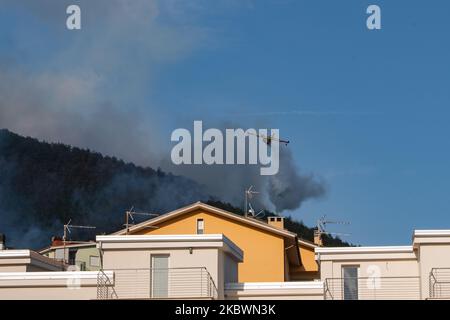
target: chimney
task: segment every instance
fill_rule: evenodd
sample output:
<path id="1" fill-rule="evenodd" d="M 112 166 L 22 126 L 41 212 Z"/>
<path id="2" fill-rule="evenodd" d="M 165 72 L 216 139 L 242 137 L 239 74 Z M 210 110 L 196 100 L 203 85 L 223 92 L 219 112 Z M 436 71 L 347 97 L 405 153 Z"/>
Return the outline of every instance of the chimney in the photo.
<path id="1" fill-rule="evenodd" d="M 284 217 L 276 216 L 270 216 L 272 217 L 268 217 L 268 224 L 271 226 L 275 227 L 279 229 L 284 230 Z"/>
<path id="2" fill-rule="evenodd" d="M 53 236 L 51 239 L 51 247 L 60 246 L 62 246 L 64 243 L 61 237 Z"/>
<path id="3" fill-rule="evenodd" d="M 321 247 L 323 246 L 322 235 L 318 230 L 314 230 L 314 244 L 316 244 L 316 245 Z"/>
<path id="4" fill-rule="evenodd" d="M 5 235 L 0 233 L 0 250 L 6 250 L 6 237 Z"/>

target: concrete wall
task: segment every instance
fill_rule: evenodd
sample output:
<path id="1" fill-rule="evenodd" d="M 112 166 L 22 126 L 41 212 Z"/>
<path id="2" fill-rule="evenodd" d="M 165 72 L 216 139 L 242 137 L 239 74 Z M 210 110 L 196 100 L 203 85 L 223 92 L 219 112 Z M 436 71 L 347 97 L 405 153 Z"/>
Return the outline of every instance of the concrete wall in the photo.
<path id="1" fill-rule="evenodd" d="M 224 283 L 234 283 L 238 282 L 238 265 L 234 259 L 229 255 L 224 253 L 221 254 L 225 257 L 224 262 L 224 272 L 225 274 L 224 279 Z"/>
<path id="2" fill-rule="evenodd" d="M 326 286 L 330 282 L 326 279 L 342 278 L 342 268 L 346 266 L 358 266 L 358 277 L 362 278 L 366 277 L 379 278 L 380 283 L 388 283 L 389 277 L 398 279 L 391 281 L 397 281 L 391 292 L 398 292 L 404 290 L 399 298 L 411 298 L 426 299 L 430 298 L 430 292 L 434 281 L 436 290 L 434 298 L 445 299 L 450 299 L 450 284 L 448 280 L 450 276 L 450 229 L 442 230 L 415 230 L 412 239 L 412 245 L 408 246 L 363 247 L 343 248 L 315 248 L 315 254 L 320 266 L 320 275 Z M 407 280 L 408 284 L 400 282 L 398 278 L 408 278 L 414 278 L 418 280 Z M 430 273 L 436 268 L 432 283 L 430 280 Z M 378 293 L 383 291 L 378 289 Z"/>
<path id="3" fill-rule="evenodd" d="M 100 240 L 99 247 L 103 253 L 103 270 L 114 270 L 116 279 L 116 288 L 122 297 L 134 295 L 126 286 L 130 286 L 130 280 L 136 283 L 132 286 L 138 287 L 138 295 L 143 298 L 148 296 L 155 287 L 151 286 L 152 281 L 151 264 L 151 256 L 156 255 L 168 255 L 169 290 L 173 297 L 183 294 L 183 297 L 189 298 L 188 294 L 193 293 L 195 297 L 209 295 L 208 292 L 215 293 L 217 287 L 217 297 L 222 299 L 225 281 L 237 281 L 237 264 L 242 261 L 242 251 L 238 248 L 228 239 L 222 235 L 168 235 L 156 236 L 152 235 L 134 236 L 104 236 L 96 237 Z M 213 284 L 209 281 L 209 277 L 213 280 Z M 174 291 L 176 286 L 178 290 Z"/>
<path id="4" fill-rule="evenodd" d="M 0 264 L 0 272 L 26 272 L 27 270 L 27 265 L 25 264 L 20 264 L 16 263 L 18 264 Z"/>
<path id="5" fill-rule="evenodd" d="M 219 251 L 216 249 L 202 249 L 196 248 L 190 253 L 188 249 L 162 249 L 128 250 L 124 251 L 116 250 L 112 250 L 105 251 L 103 258 L 104 264 L 104 270 L 114 270 L 116 278 L 116 289 L 118 294 L 122 293 L 122 296 L 133 294 L 124 287 L 130 285 L 118 280 L 128 278 L 134 279 L 133 271 L 129 269 L 145 269 L 138 272 L 141 280 L 137 286 L 141 288 L 141 296 L 148 296 L 148 288 L 150 280 L 151 256 L 165 254 L 169 255 L 169 264 L 170 272 L 174 278 L 180 278 L 185 271 L 187 273 L 186 277 L 191 277 L 194 279 L 200 278 L 200 268 L 206 268 L 217 287 L 219 296 L 223 296 L 223 274 L 219 274 L 223 270 L 223 266 L 219 266 Z M 179 289 L 174 295 L 183 294 L 183 289 Z M 181 268 L 192 268 L 191 275 L 188 270 Z M 206 279 L 206 275 L 202 275 L 202 279 Z M 175 292 L 175 288 L 171 291 Z M 185 288 L 184 291 L 189 291 Z"/>
<path id="6" fill-rule="evenodd" d="M 8 272 L 6 273 L 0 273 L 0 300 L 14 300 L 18 299 L 23 300 L 88 300 L 97 298 L 97 272 Z M 113 279 L 112 273 L 108 273 L 108 276 Z"/>
<path id="7" fill-rule="evenodd" d="M 53 271 L 57 271 L 64 270 L 64 266 L 60 263 L 56 262 L 52 259 L 41 255 L 31 250 L 2 250 L 0 253 L 0 272 L 24 272 Z"/>
<path id="8" fill-rule="evenodd" d="M 323 282 L 319 281 L 306 281 L 304 282 L 287 282 L 247 283 L 230 283 L 226 285 L 225 294 L 225 298 L 228 300 L 324 300 L 324 291 Z"/>
<path id="9" fill-rule="evenodd" d="M 316 248 L 316 256 L 320 263 L 320 272 L 322 280 L 342 277 L 342 267 L 349 265 L 358 266 L 358 277 L 378 277 L 386 283 L 385 277 L 416 277 L 417 281 L 411 280 L 408 285 L 397 280 L 396 285 L 392 290 L 398 292 L 403 288 L 406 288 L 402 298 L 411 298 L 428 299 L 430 295 L 430 273 L 433 268 L 449 268 L 447 271 L 438 271 L 446 273 L 443 278 L 445 289 L 440 288 L 440 295 L 447 295 L 443 298 L 450 298 L 450 286 L 444 283 L 450 276 L 450 230 L 416 230 L 414 233 L 412 246 L 394 247 L 369 247 L 347 248 Z M 418 293 L 413 295 L 415 289 Z"/>
<path id="10" fill-rule="evenodd" d="M 50 270 L 48 268 L 37 265 L 36 265 L 31 264 L 26 266 L 26 272 L 45 272 Z M 62 266 L 62 264 L 60 265 Z M 60 267 L 62 268 L 64 267 Z"/>
<path id="11" fill-rule="evenodd" d="M 342 268 L 346 266 L 358 266 L 358 277 L 369 277 L 374 276 L 374 271 L 381 277 L 419 277 L 419 267 L 417 260 L 411 259 L 399 260 L 386 258 L 382 260 L 362 260 L 355 258 L 351 260 L 341 261 L 323 261 L 321 264 L 321 279 L 332 278 L 342 278 Z"/>
<path id="12" fill-rule="evenodd" d="M 421 278 L 422 296 L 426 298 L 430 298 L 430 288 L 429 284 L 430 278 L 430 273 L 433 268 L 446 267 L 450 267 L 450 246 L 448 245 L 424 244 L 420 245 L 419 254 L 419 262 Z"/>
<path id="13" fill-rule="evenodd" d="M 42 272 L 49 271 L 49 269 L 41 266 L 35 265 L 21 261 L 22 262 L 20 262 L 16 264 L 0 264 L 0 273 L 5 272 Z"/>
<path id="14" fill-rule="evenodd" d="M 366 277 L 372 275 L 374 269 L 370 267 L 375 265 L 380 272 L 379 276 L 419 276 L 419 272 L 416 253 L 411 245 L 402 247 L 375 247 L 317 248 L 316 253 L 317 258 L 320 262 L 320 269 L 321 279 L 328 278 L 338 278 L 342 277 L 342 266 L 350 265 L 355 265 L 360 266 L 358 277 Z"/>
<path id="15" fill-rule="evenodd" d="M 438 236 L 417 236 L 414 240 L 414 244 L 418 253 L 418 261 L 421 278 L 422 298 L 430 298 L 430 273 L 433 268 L 450 268 L 450 237 Z M 448 277 L 443 280 L 448 281 Z M 448 288 L 446 293 L 448 296 Z"/>
<path id="16" fill-rule="evenodd" d="M 421 283 L 417 253 L 412 246 L 405 246 L 403 247 L 367 247 L 345 248 L 319 248 L 315 250 L 320 264 L 320 270 L 321 280 L 324 281 L 327 293 L 326 298 L 339 299 L 344 299 L 343 279 L 343 267 L 357 267 L 358 286 L 357 295 L 358 299 L 421 299 Z"/>

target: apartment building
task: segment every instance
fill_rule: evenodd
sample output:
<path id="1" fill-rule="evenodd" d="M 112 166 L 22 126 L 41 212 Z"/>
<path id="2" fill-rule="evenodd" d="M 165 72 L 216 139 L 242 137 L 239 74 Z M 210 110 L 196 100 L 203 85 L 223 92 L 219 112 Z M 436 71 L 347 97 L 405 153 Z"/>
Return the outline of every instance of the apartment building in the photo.
<path id="1" fill-rule="evenodd" d="M 201 203 L 193 204 L 109 235 L 97 236 L 95 250 L 99 255 L 100 271 L 61 271 L 61 264 L 54 260 L 31 251 L 0 250 L 0 299 L 226 299 L 233 300 L 256 299 L 352 300 L 361 299 L 450 299 L 450 230 L 414 230 L 411 245 L 402 246 L 344 247 L 319 247 L 308 241 L 298 239 L 296 235 L 284 229 L 283 218 L 273 216 L 266 222 L 244 217 Z"/>
<path id="2" fill-rule="evenodd" d="M 266 222 L 254 218 L 246 217 L 199 202 L 193 204 L 176 210 L 128 228 L 118 231 L 113 235 L 176 235 L 199 234 L 223 234 L 244 252 L 245 258 L 243 262 L 238 264 L 238 281 L 242 283 L 247 282 L 282 282 L 294 280 L 298 281 L 318 279 L 318 267 L 314 257 L 315 244 L 298 238 L 297 234 L 284 229 L 284 221 L 282 217 L 269 217 Z"/>
<path id="3" fill-rule="evenodd" d="M 358 247 L 332 248 L 316 248 L 315 251 L 320 271 L 320 277 L 324 284 L 324 299 L 411 299 L 450 299 L 450 230 L 415 230 L 412 237 L 412 245 L 402 246 Z"/>
<path id="4" fill-rule="evenodd" d="M 256 298 L 263 299 L 283 298 L 288 299 L 321 299 L 323 295 L 323 285 L 319 280 L 314 283 L 310 280 L 318 277 L 318 266 L 314 259 L 314 244 L 302 239 L 298 239 L 297 235 L 284 229 L 283 217 L 270 217 L 267 222 L 245 217 L 198 202 L 188 206 L 106 236 L 97 236 L 97 250 L 99 254 L 101 270 L 96 273 L 97 290 L 93 290 L 93 272 L 65 272 L 58 275 L 48 274 L 25 273 L 21 275 L 20 288 L 13 289 L 16 297 L 27 284 L 37 285 L 36 276 L 43 280 L 42 285 L 50 289 L 47 295 L 43 286 L 22 293 L 21 298 L 44 299 L 54 295 L 56 290 L 60 299 L 248 299 Z M 53 258 L 61 248 L 57 246 L 42 251 Z M 58 292 L 65 280 L 68 284 L 69 294 Z M 76 277 L 80 277 L 77 296 L 71 291 L 77 286 Z M 8 292 L 0 290 L 0 298 L 8 297 Z M 71 250 L 64 250 L 64 257 Z M 12 275 L 4 275 L 9 279 Z"/>
<path id="5" fill-rule="evenodd" d="M 66 264 L 71 266 L 75 266 L 79 271 L 98 271 L 100 268 L 100 256 L 96 242 L 83 242 L 73 243 L 69 242 L 64 244 L 62 240 L 53 240 L 50 246 L 39 251 L 40 254 L 44 256 Z"/>

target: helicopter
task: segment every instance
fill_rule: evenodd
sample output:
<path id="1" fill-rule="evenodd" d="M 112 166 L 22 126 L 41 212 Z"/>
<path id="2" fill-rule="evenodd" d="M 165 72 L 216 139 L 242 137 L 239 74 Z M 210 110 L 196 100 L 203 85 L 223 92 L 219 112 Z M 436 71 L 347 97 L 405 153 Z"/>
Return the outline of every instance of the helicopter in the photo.
<path id="1" fill-rule="evenodd" d="M 270 146 L 272 142 L 273 141 L 277 141 L 286 145 L 284 146 L 287 146 L 290 142 L 289 140 L 285 140 L 277 138 L 273 133 L 271 136 L 267 136 L 263 134 L 257 134 L 250 132 L 246 133 L 252 135 L 253 135 L 262 139 L 266 144 Z"/>

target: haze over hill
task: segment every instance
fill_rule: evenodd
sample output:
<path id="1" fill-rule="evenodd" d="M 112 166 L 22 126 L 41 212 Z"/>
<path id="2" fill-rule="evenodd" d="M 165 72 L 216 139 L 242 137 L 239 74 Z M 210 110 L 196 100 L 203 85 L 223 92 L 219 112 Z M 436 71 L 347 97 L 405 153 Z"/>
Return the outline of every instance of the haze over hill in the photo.
<path id="1" fill-rule="evenodd" d="M 98 153 L 61 144 L 41 142 L 33 138 L 23 137 L 4 129 L 0 133 L 0 233 L 6 233 L 9 246 L 38 248 L 47 245 L 52 235 L 61 235 L 63 224 L 72 218 L 72 223 L 97 226 L 95 233 L 71 235 L 75 237 L 91 237 L 95 234 L 114 231 L 122 227 L 124 212 L 132 206 L 139 211 L 158 213 L 164 213 L 196 201 L 204 201 L 229 210 L 242 214 L 241 210 L 235 207 L 241 204 L 229 205 L 210 195 L 204 186 L 187 178 L 164 172 L 159 169 L 145 168 L 111 157 L 103 156 Z M 305 239 L 312 240 L 313 230 L 289 218 L 286 225 Z M 335 245 L 345 245 L 341 240 L 327 237 L 324 242 Z"/>

